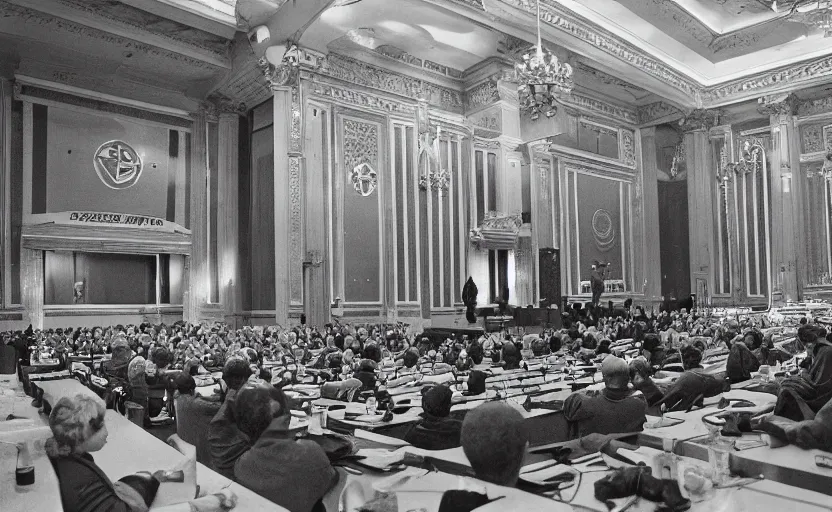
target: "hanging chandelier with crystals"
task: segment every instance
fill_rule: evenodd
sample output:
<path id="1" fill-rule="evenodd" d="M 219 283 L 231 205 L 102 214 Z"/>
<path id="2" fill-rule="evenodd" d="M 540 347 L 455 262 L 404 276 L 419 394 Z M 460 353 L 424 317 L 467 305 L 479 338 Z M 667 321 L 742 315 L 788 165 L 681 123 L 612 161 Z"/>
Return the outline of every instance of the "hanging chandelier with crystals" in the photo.
<path id="1" fill-rule="evenodd" d="M 522 60 L 516 62 L 514 67 L 515 79 L 518 83 L 518 93 L 521 110 L 530 115 L 532 120 L 538 119 L 541 113 L 552 118 L 557 112 L 557 101 L 560 96 L 570 94 L 574 86 L 572 68 L 568 63 L 560 62 L 557 56 L 543 47 L 540 26 L 540 4 L 537 0 L 537 45 L 522 56 Z"/>

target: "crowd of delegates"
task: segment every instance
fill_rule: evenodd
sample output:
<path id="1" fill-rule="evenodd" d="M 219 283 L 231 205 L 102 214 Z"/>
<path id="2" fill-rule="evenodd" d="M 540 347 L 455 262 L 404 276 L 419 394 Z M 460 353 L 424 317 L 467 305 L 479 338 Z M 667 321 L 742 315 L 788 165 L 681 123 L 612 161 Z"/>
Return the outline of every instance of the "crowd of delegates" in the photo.
<path id="1" fill-rule="evenodd" d="M 411 333 L 406 325 L 353 326 L 332 324 L 319 329 L 307 326 L 232 329 L 223 324 L 192 324 L 121 326 L 4 333 L 5 342 L 15 345 L 22 360 L 52 357 L 111 355 L 101 368 L 110 390 L 114 382 L 130 389 L 130 400 L 142 403 L 154 420 L 176 417 L 178 436 L 196 446 L 198 460 L 292 511 L 322 510 L 322 498 L 338 479 L 323 448 L 312 440 L 296 440 L 289 430 L 293 403 L 283 392 L 286 385 L 312 380 L 321 385 L 321 396 L 351 400 L 370 395 L 393 402 L 383 389 L 426 376 L 467 373 L 467 395 L 483 394 L 486 374 L 473 368 L 484 362 L 509 370 L 523 368 L 531 360 L 586 362 L 600 366 L 604 388 L 576 391 L 561 405 L 573 438 L 641 430 L 648 406 L 663 406 L 669 410 L 684 410 L 726 390 L 730 383 L 746 380 L 763 366 L 779 366 L 805 350 L 802 366 L 759 385 L 759 390 L 778 395 L 775 415 L 760 426 L 786 442 L 832 450 L 832 406 L 832 344 L 823 325 L 802 319 L 798 325 L 773 327 L 763 315 L 739 319 L 700 315 L 685 311 L 648 314 L 639 308 L 605 311 L 572 307 L 565 311 L 563 328 L 532 335 L 497 333 L 475 338 L 463 335 L 439 339 L 430 333 Z M 455 392 L 442 384 L 423 387 L 422 417 L 405 436 L 412 445 L 431 450 L 462 446 L 479 478 L 504 485 L 514 485 L 526 445 L 526 435 L 509 435 L 523 420 L 516 406 L 488 402 L 469 411 L 462 420 L 450 414 Z M 205 397 L 195 392 L 198 381 L 204 384 L 209 367 L 223 370 L 214 396 Z M 724 356 L 723 372 L 703 369 L 703 357 Z M 654 375 L 670 368 L 681 373 L 670 385 L 654 381 Z M 78 448 L 76 465 L 95 464 L 87 456 L 96 443 Z M 81 405 L 70 403 L 52 410 L 82 410 Z M 100 492 L 113 493 L 111 484 L 100 486 Z M 503 443 L 498 451 L 489 439 Z"/>

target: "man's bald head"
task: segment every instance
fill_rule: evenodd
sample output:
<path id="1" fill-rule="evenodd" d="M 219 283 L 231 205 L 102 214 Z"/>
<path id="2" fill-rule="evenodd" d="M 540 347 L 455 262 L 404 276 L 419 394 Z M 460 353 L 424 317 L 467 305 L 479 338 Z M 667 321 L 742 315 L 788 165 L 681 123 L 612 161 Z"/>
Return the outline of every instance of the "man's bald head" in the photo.
<path id="1" fill-rule="evenodd" d="M 630 380 L 629 373 L 629 365 L 623 359 L 613 356 L 607 356 L 604 360 L 601 366 L 601 370 L 605 384 L 607 388 L 620 390 L 627 389 Z"/>
<path id="2" fill-rule="evenodd" d="M 476 474 L 477 478 L 500 485 L 514 486 L 519 476 L 528 442 L 528 437 L 523 425 L 524 419 L 518 410 L 502 402 L 488 402 L 468 412 L 463 422 L 460 439 L 464 452 Z"/>

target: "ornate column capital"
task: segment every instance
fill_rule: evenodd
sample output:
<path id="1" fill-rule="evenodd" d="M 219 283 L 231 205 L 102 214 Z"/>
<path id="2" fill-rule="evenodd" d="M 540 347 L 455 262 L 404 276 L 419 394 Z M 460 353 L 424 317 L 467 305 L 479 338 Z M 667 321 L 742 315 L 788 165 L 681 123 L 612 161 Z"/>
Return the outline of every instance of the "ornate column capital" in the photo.
<path id="1" fill-rule="evenodd" d="M 800 103 L 799 98 L 793 93 L 788 94 L 772 95 L 762 97 L 758 99 L 758 105 L 757 109 L 759 113 L 772 116 L 791 116 L 796 114 Z"/>
<path id="2" fill-rule="evenodd" d="M 245 103 L 228 97 L 220 93 L 211 93 L 205 102 L 212 104 L 217 114 L 234 114 L 241 115 L 245 114 L 247 108 Z"/>
<path id="3" fill-rule="evenodd" d="M 696 109 L 689 112 L 679 121 L 679 125 L 684 132 L 699 131 L 707 131 L 714 126 L 718 124 L 718 120 L 721 113 L 718 109 Z"/>

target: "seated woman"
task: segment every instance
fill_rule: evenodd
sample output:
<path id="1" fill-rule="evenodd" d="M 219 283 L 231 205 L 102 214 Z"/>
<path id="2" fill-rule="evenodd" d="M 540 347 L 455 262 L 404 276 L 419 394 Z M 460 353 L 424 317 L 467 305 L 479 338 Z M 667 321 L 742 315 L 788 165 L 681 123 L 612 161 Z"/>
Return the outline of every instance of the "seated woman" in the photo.
<path id="1" fill-rule="evenodd" d="M 422 406 L 424 411 L 421 415 L 422 419 L 412 426 L 403 439 L 415 447 L 430 450 L 440 450 L 460 447 L 460 433 L 463 422 L 450 418 L 452 392 L 447 386 L 438 385 L 428 389 L 424 394 L 422 400 Z"/>
<path id="2" fill-rule="evenodd" d="M 108 432 L 105 420 L 105 408 L 102 402 L 87 395 L 79 394 L 73 397 L 62 397 L 53 407 L 48 422 L 54 436 L 46 442 L 46 450 L 58 478 L 64 512 L 124 512 L 147 511 L 154 498 L 159 485 L 158 476 L 147 474 L 131 475 L 114 484 L 95 463 L 91 453 L 102 449 L 107 441 Z M 207 496 L 184 503 L 153 509 L 162 512 L 191 512 L 195 510 L 202 512 L 227 510 L 236 506 L 236 497 L 230 490 L 224 490 L 219 493 Z"/>
<path id="3" fill-rule="evenodd" d="M 292 512 L 309 512 L 313 510 L 323 510 L 321 500 L 326 493 L 338 480 L 338 473 L 333 469 L 325 452 L 316 442 L 305 440 L 298 440 L 288 431 L 291 418 L 287 399 L 281 390 L 264 383 L 248 383 L 236 395 L 234 406 L 239 427 L 253 442 L 252 447 L 235 464 L 234 473 L 239 483 Z"/>

